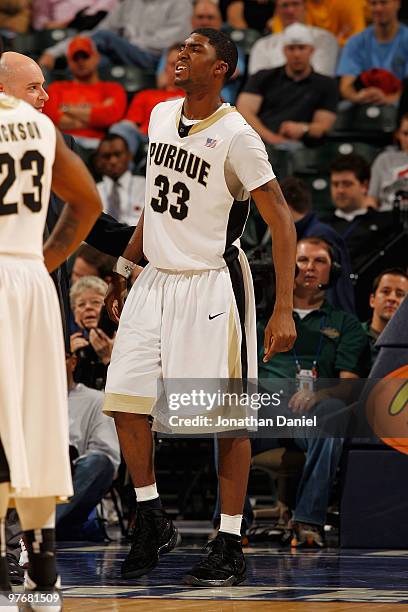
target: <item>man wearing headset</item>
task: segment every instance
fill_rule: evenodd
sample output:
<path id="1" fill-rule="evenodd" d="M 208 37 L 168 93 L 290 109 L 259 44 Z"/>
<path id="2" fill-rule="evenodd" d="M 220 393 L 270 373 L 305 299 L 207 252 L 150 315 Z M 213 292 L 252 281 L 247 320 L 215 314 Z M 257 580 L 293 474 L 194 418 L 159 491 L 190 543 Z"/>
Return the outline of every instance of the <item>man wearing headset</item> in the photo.
<path id="1" fill-rule="evenodd" d="M 287 396 L 287 406 L 293 417 L 311 416 L 317 406 L 327 413 L 339 408 L 340 396 L 343 390 L 340 385 L 338 393 L 334 391 L 332 381 L 321 390 L 321 380 L 354 379 L 367 375 L 370 362 L 370 356 L 368 343 L 359 321 L 354 315 L 333 307 L 326 300 L 326 291 L 336 280 L 342 269 L 335 260 L 331 245 L 319 237 L 308 237 L 298 241 L 296 262 L 299 270 L 295 281 L 294 292 L 294 316 L 297 332 L 297 340 L 292 351 L 274 355 L 267 364 L 263 362 L 261 352 L 259 359 L 259 380 L 261 385 L 268 379 L 288 379 L 281 385 L 295 389 Z M 305 452 L 305 462 L 297 490 L 296 500 L 293 510 L 293 518 L 290 522 L 292 546 L 309 545 L 324 546 L 324 526 L 331 488 L 342 451 L 343 437 L 328 437 L 317 430 L 305 437 L 299 437 L 292 429 L 287 438 L 256 439 L 253 444 L 253 455 L 272 448 L 294 445 Z M 339 419 L 343 418 L 345 410 L 340 410 Z"/>

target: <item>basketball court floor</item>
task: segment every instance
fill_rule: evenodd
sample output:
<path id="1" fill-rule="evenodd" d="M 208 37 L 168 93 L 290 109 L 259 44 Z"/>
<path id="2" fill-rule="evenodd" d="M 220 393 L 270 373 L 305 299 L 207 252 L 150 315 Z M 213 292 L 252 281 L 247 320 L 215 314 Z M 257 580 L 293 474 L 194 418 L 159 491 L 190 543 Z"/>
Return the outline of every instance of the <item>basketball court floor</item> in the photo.
<path id="1" fill-rule="evenodd" d="M 302 551 L 279 548 L 276 544 L 259 543 L 245 548 L 248 567 L 248 580 L 240 586 L 222 589 L 191 588 L 182 584 L 182 577 L 198 559 L 206 540 L 203 536 L 185 534 L 181 528 L 183 541 L 171 554 L 162 557 L 160 565 L 147 576 L 138 580 L 128 581 L 120 579 L 120 566 L 129 547 L 116 541 L 105 544 L 89 544 L 59 543 L 59 568 L 62 578 L 65 611 L 116 612 L 132 610 L 170 612 L 182 611 L 225 612 L 261 611 L 282 612 L 369 612 L 408 611 L 408 551 L 394 550 L 342 550 L 335 548 Z"/>

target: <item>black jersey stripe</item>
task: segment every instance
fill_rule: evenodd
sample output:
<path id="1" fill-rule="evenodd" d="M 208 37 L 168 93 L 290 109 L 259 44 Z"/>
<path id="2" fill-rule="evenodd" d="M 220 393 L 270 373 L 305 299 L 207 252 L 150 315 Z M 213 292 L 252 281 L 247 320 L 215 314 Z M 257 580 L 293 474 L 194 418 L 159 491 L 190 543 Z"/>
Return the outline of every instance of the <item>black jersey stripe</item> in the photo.
<path id="1" fill-rule="evenodd" d="M 241 345 L 241 362 L 242 378 L 244 382 L 244 388 L 246 389 L 246 382 L 248 374 L 247 343 L 245 329 L 245 286 L 241 266 L 238 258 L 239 250 L 233 243 L 242 235 L 249 212 L 249 200 L 243 201 L 234 200 L 233 204 L 231 208 L 227 226 L 226 247 L 223 256 L 229 270 L 236 303 L 240 319 L 241 331 L 242 338 Z"/>

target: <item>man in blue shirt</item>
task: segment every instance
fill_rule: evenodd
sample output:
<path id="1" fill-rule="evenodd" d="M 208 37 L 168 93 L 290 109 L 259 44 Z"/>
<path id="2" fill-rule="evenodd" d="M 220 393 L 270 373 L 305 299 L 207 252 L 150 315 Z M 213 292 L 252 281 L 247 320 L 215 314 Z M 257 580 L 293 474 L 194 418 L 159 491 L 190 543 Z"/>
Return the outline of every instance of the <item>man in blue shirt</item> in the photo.
<path id="1" fill-rule="evenodd" d="M 398 21 L 398 13 L 400 6 L 400 0 L 369 0 L 373 23 L 362 32 L 350 38 L 345 46 L 339 62 L 337 74 L 341 77 L 340 90 L 342 97 L 354 103 L 361 104 L 392 104 L 399 100 L 400 91 L 388 94 L 378 87 L 369 87 L 356 88 L 357 80 L 361 73 L 375 68 L 386 70 L 396 77 L 401 80 L 408 75 L 408 28 Z"/>

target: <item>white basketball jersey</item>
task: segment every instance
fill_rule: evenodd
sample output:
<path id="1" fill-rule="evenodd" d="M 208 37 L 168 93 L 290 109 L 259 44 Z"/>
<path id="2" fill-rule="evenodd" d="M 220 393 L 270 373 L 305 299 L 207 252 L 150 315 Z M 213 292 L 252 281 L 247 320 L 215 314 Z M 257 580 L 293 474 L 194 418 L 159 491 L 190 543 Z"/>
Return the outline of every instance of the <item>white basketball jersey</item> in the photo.
<path id="1" fill-rule="evenodd" d="M 25 102 L 0 94 L 0 254 L 10 254 L 42 257 L 43 234 L 49 200 L 56 141 L 55 128 L 50 120 Z"/>
<path id="2" fill-rule="evenodd" d="M 149 143 L 144 230 L 144 253 L 151 264 L 158 268 L 177 270 L 194 270 L 217 269 L 225 266 L 226 260 L 232 252 L 238 253 L 239 238 L 243 231 L 249 210 L 249 190 L 258 187 L 274 176 L 262 143 L 235 108 L 225 105 L 208 118 L 192 126 L 187 136 L 180 136 L 179 129 L 183 100 L 159 103 L 152 112 L 149 129 Z M 246 156 L 252 159 L 252 167 L 256 168 L 244 182 L 238 179 L 233 170 L 228 171 L 228 155 L 232 140 L 239 134 L 247 135 L 250 131 L 257 140 L 254 150 L 258 148 L 258 153 L 242 148 L 239 154 L 244 162 Z"/>

